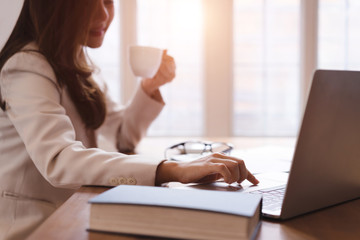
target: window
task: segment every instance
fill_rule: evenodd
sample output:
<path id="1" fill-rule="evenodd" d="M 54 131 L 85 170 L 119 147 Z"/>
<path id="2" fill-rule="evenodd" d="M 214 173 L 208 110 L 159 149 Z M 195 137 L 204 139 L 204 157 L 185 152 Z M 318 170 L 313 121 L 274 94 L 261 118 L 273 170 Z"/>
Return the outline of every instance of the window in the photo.
<path id="1" fill-rule="evenodd" d="M 111 88 L 113 96 L 124 104 L 135 89 L 136 82 L 127 68 L 126 50 L 129 44 L 149 45 L 166 49 L 175 58 L 177 65 L 177 76 L 173 83 L 166 85 L 162 90 L 166 103 L 165 109 L 150 128 L 149 135 L 160 136 L 295 136 L 302 116 L 302 106 L 306 101 L 306 93 L 315 68 L 348 69 L 360 69 L 360 6 L 360 2 L 355 0 L 163 0 L 121 0 L 116 2 L 119 14 L 107 35 L 103 48 L 90 52 L 100 67 Z"/>
<path id="2" fill-rule="evenodd" d="M 234 71 L 234 79 L 229 78 L 217 79 L 217 81 L 235 81 L 227 86 L 234 86 L 232 94 L 234 98 L 234 105 L 228 106 L 212 106 L 218 109 L 235 107 L 224 114 L 229 113 L 234 116 L 226 116 L 219 110 L 215 117 L 229 119 L 218 123 L 214 122 L 210 128 L 218 128 L 233 123 L 231 135 L 258 135 L 264 136 L 295 135 L 297 130 L 299 115 L 299 14 L 300 6 L 299 1 L 274 1 L 234 0 L 232 4 L 233 13 L 226 12 L 222 14 L 233 16 L 234 35 L 222 36 L 224 42 L 215 41 L 214 46 L 207 46 L 205 36 L 209 37 L 202 22 L 202 12 L 212 10 L 218 5 L 217 11 L 229 11 L 221 6 L 228 3 L 217 1 L 167 0 L 137 0 L 137 7 L 138 24 L 137 29 L 138 43 L 142 45 L 163 46 L 173 52 L 178 65 L 176 81 L 164 89 L 164 93 L 168 106 L 151 128 L 150 135 L 174 135 L 178 136 L 201 135 L 206 135 L 206 121 L 211 121 L 215 111 L 209 107 L 204 107 L 208 101 L 203 91 L 211 83 L 208 74 L 203 73 L 207 61 L 214 61 L 215 56 L 207 53 L 214 48 L 220 48 L 230 42 L 234 36 L 234 46 L 222 51 L 235 51 L 228 56 L 233 56 L 234 66 L 228 70 Z M 210 86 L 206 93 L 216 99 L 210 101 L 219 102 L 228 96 L 218 96 Z M 226 71 L 216 64 L 217 72 Z M 228 23 L 226 21 L 212 24 L 223 24 L 224 28 Z M 219 57 L 218 61 L 223 61 L 224 55 Z M 204 19 L 212 21 L 211 16 Z"/>
<path id="3" fill-rule="evenodd" d="M 168 53 L 174 57 L 177 65 L 177 75 L 175 79 L 171 84 L 165 85 L 162 89 L 163 96 L 166 100 L 166 106 L 160 116 L 152 125 L 148 134 L 155 136 L 164 135 L 187 136 L 199 136 L 203 134 L 203 123 L 204 119 L 203 106 L 203 94 L 201 90 L 203 87 L 202 67 L 203 63 L 202 56 L 202 0 L 137 0 L 137 41 L 139 45 L 152 46 L 168 49 Z"/>
<path id="4" fill-rule="evenodd" d="M 319 59 L 318 64 L 320 68 L 327 69 L 335 69 L 360 70 L 360 14 L 359 16 L 360 8 L 360 1 L 354 0 L 320 0 L 319 5 Z"/>
<path id="5" fill-rule="evenodd" d="M 242 0 L 234 0 L 234 134 L 240 136 L 246 135 L 251 136 L 284 136 L 295 135 L 298 127 L 299 117 L 299 49 L 299 40 L 300 26 L 299 22 L 300 6 L 300 1 L 270 0 L 266 1 Z"/>

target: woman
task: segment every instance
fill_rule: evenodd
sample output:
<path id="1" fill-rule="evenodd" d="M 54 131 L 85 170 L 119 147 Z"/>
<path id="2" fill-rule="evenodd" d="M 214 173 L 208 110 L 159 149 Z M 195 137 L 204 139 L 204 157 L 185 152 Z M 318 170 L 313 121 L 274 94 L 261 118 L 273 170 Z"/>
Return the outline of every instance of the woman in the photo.
<path id="1" fill-rule="evenodd" d="M 240 182 L 246 179 L 257 185 L 257 180 L 246 168 L 243 161 L 220 154 L 214 154 L 193 162 L 187 163 L 172 162 L 135 155 L 127 155 L 120 153 L 134 150 L 135 146 L 144 135 L 149 125 L 158 116 L 164 104 L 158 88 L 174 79 L 175 65 L 173 59 L 165 53 L 159 71 L 153 79 L 143 79 L 131 103 L 127 106 L 120 108 L 108 97 L 106 88 L 94 81 L 93 71 L 84 50 L 87 47 L 96 48 L 101 46 L 105 33 L 114 16 L 113 1 L 105 0 L 51 0 L 25 0 L 20 16 L 15 27 L 0 54 L 0 81 L 1 99 L 0 122 L 0 239 L 23 239 L 82 185 L 100 185 L 113 186 L 121 184 L 156 185 L 171 181 L 178 181 L 183 183 L 213 181 L 223 177 L 227 183 Z M 112 142 L 119 152 L 107 152 L 97 147 L 100 136 Z"/>

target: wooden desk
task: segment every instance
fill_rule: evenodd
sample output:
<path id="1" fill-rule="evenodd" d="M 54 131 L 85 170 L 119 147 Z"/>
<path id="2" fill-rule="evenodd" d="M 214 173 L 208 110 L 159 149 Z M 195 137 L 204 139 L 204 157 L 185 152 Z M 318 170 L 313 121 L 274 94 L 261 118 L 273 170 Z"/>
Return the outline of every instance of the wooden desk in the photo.
<path id="1" fill-rule="evenodd" d="M 359 239 L 360 233 L 360 198 L 346 203 L 305 215 L 283 222 L 272 221 L 264 219 L 261 227 L 256 239 Z M 113 240 L 121 239 L 125 240 L 138 239 L 155 239 L 147 237 L 138 237 L 122 235 L 116 235 L 87 232 L 89 222 L 90 206 L 87 201 L 91 198 L 108 189 L 100 187 L 82 187 L 37 229 L 28 239 L 31 240 L 48 239 L 57 240 L 70 239 L 83 240 L 87 239 L 94 240 Z M 293 146 L 295 139 L 286 139 L 280 138 L 272 139 L 268 138 L 264 139 L 250 138 L 228 138 L 224 139 L 212 139 L 212 140 L 232 142 L 236 148 L 263 146 L 265 144 L 284 146 Z M 149 153 L 154 151 L 154 149 L 159 149 L 158 157 L 162 157 L 164 148 L 174 143 L 185 140 L 177 138 L 147 138 L 139 145 L 139 152 L 144 153 Z"/>

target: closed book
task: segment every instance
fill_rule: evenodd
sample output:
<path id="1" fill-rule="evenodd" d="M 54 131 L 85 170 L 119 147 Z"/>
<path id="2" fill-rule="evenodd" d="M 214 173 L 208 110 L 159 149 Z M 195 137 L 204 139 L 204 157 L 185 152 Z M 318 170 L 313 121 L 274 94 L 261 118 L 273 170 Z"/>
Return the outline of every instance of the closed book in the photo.
<path id="1" fill-rule="evenodd" d="M 261 196 L 246 193 L 203 190 L 198 190 L 176 189 L 160 187 L 136 186 L 122 185 L 111 189 L 97 196 L 89 201 L 91 205 L 90 210 L 90 219 L 89 230 L 114 233 L 119 233 L 171 238 L 192 239 L 222 240 L 231 239 L 253 239 L 260 225 L 261 203 Z"/>

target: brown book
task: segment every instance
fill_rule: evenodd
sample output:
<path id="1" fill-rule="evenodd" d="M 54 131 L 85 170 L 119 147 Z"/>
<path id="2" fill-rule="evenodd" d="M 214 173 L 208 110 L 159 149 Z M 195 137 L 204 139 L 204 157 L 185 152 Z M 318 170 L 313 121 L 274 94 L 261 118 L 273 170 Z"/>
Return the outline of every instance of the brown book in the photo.
<path id="1" fill-rule="evenodd" d="M 170 189 L 172 188 L 137 186 L 130 186 L 122 185 L 109 190 L 90 200 L 91 207 L 90 216 L 90 231 L 96 231 L 172 238 L 193 239 L 222 240 L 231 239 L 251 239 L 255 237 L 257 230 L 260 225 L 261 203 L 261 196 L 245 193 L 202 190 Z"/>

